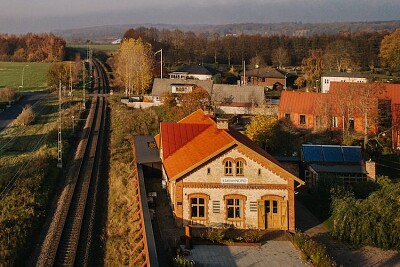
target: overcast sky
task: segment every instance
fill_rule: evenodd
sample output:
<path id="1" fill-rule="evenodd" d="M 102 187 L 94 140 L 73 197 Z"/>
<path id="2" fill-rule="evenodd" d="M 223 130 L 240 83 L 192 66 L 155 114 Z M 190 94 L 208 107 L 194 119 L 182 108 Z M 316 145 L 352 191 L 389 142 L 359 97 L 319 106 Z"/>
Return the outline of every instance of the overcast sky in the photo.
<path id="1" fill-rule="evenodd" d="M 158 23 L 177 24 L 220 24 L 254 22 L 263 23 L 292 22 L 296 21 L 307 22 L 369 21 L 400 20 L 400 0 L 304 0 L 300 1 L 290 0 L 205 0 L 201 1 L 181 0 L 149 0 L 145 1 L 127 0 L 0 0 L 0 33 L 48 32 L 52 30 L 78 28 L 93 26 L 124 24 Z"/>

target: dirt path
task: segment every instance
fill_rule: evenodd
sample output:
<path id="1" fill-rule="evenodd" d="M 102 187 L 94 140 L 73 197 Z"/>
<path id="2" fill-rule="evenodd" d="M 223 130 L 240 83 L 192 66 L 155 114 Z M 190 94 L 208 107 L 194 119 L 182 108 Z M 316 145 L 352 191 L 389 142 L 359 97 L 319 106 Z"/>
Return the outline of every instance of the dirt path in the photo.
<path id="1" fill-rule="evenodd" d="M 376 267 L 386 266 L 384 267 L 400 266 L 400 252 L 391 250 L 387 251 L 372 247 L 366 246 L 359 248 L 352 247 L 352 246 L 334 239 L 329 234 L 329 229 L 323 224 L 297 200 L 296 202 L 296 227 L 300 230 L 326 246 L 328 252 L 337 262 L 338 266 L 365 267 L 373 266 Z"/>

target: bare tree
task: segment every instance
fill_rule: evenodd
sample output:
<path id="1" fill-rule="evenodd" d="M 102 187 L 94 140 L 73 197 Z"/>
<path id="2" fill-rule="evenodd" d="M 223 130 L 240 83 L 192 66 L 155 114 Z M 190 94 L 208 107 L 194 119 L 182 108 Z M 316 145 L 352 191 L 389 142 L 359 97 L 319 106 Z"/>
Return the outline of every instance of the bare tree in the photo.
<path id="1" fill-rule="evenodd" d="M 349 90 L 354 90 L 355 98 L 356 99 L 355 104 L 356 108 L 361 115 L 363 119 L 364 148 L 366 148 L 369 140 L 369 133 L 377 128 L 379 116 L 378 107 L 378 97 L 383 95 L 386 91 L 384 84 L 380 83 L 353 83 L 349 86 Z"/>
<path id="2" fill-rule="evenodd" d="M 289 55 L 286 49 L 282 47 L 278 47 L 278 48 L 273 50 L 272 57 L 272 62 L 273 64 L 278 66 L 280 70 L 283 67 L 281 66 L 289 64 L 290 60 Z"/>

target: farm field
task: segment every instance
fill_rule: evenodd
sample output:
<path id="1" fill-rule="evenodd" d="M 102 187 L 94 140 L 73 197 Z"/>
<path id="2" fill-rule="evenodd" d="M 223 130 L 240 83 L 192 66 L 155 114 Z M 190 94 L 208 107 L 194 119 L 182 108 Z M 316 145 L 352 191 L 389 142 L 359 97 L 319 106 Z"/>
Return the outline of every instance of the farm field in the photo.
<path id="1" fill-rule="evenodd" d="M 96 52 L 96 51 L 109 52 L 113 52 L 118 50 L 119 46 L 119 44 L 93 44 L 89 45 L 89 48 Z M 80 51 L 82 53 L 86 54 L 87 46 L 83 44 L 81 45 L 68 44 L 67 47 L 68 48 L 72 48 L 72 49 Z"/>
<path id="2" fill-rule="evenodd" d="M 0 62 L 0 88 L 9 87 L 17 91 L 32 91 L 39 90 L 43 89 L 47 87 L 47 72 L 51 63 L 24 62 Z M 24 84 L 23 88 L 21 87 L 22 83 L 22 73 L 24 69 L 24 73 L 23 78 Z"/>

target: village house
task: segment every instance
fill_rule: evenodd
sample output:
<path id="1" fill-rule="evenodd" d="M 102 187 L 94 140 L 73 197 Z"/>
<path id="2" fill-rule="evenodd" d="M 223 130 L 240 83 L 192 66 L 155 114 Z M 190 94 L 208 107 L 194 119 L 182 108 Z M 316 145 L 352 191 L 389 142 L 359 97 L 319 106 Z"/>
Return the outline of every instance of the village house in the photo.
<path id="1" fill-rule="evenodd" d="M 331 82 L 346 82 L 363 83 L 367 83 L 368 81 L 368 76 L 364 74 L 352 72 L 328 72 L 330 73 L 325 73 L 321 75 L 321 91 L 322 93 L 326 93 L 329 91 Z"/>
<path id="2" fill-rule="evenodd" d="M 192 65 L 188 66 L 185 66 L 180 68 L 173 72 L 169 73 L 170 80 L 171 79 L 190 79 L 207 80 L 211 80 L 215 81 L 217 79 L 221 77 L 221 73 L 216 70 L 215 69 L 208 66 L 200 65 Z"/>
<path id="3" fill-rule="evenodd" d="M 211 102 L 216 106 L 216 112 L 226 114 L 250 114 L 267 113 L 268 115 L 272 115 L 276 114 L 277 110 L 277 105 L 265 105 L 267 104 L 264 87 L 260 86 L 242 85 L 214 84 L 212 88 Z"/>
<path id="4" fill-rule="evenodd" d="M 163 95 L 168 94 L 174 94 L 176 95 L 189 93 L 193 91 L 196 87 L 200 87 L 204 89 L 211 95 L 212 88 L 213 84 L 212 80 L 187 79 L 165 79 L 155 78 L 154 81 L 151 94 L 154 102 L 160 102 Z"/>
<path id="5" fill-rule="evenodd" d="M 244 84 L 254 85 L 266 87 L 269 90 L 285 90 L 289 87 L 293 88 L 294 82 L 297 79 L 297 75 L 292 74 L 276 68 L 262 67 L 264 68 L 257 68 L 250 70 L 246 71 L 245 73 L 241 73 L 242 84 L 243 82 L 243 77 L 245 80 Z"/>
<path id="6" fill-rule="evenodd" d="M 295 230 L 295 210 L 294 196 L 296 187 L 304 184 L 304 182 L 283 168 L 278 161 L 245 136 L 229 127 L 227 120 L 217 120 L 210 115 L 205 114 L 202 110 L 198 110 L 176 123 L 160 123 L 160 134 L 155 137 L 160 152 L 160 157 L 162 162 L 163 178 L 169 197 L 175 220 L 177 226 L 193 225 L 208 226 L 226 225 L 239 228 Z"/>
<path id="7" fill-rule="evenodd" d="M 333 131 L 342 131 L 344 126 L 348 126 L 350 131 L 361 134 L 364 130 L 364 124 L 363 115 L 358 108 L 353 109 L 351 115 L 346 114 L 345 109 L 350 108 L 355 105 L 360 105 L 354 102 L 361 97 L 355 93 L 354 99 L 347 103 L 348 97 L 351 93 L 347 90 L 353 90 L 358 83 L 336 82 L 331 82 L 329 93 L 299 92 L 286 91 L 282 92 L 280 102 L 278 108 L 278 118 L 288 120 L 297 128 L 315 132 L 328 130 Z M 400 123 L 400 85 L 396 84 L 368 84 L 372 86 L 376 85 L 377 90 L 379 89 L 379 94 L 373 94 L 378 99 L 372 103 L 376 104 L 372 109 L 375 113 L 375 124 L 370 127 L 370 134 L 375 135 L 381 134 L 387 132 L 391 133 L 392 149 L 400 149 L 400 133 L 399 129 Z M 379 111 L 386 115 L 383 117 L 389 121 L 389 125 L 385 125 L 381 130 L 383 132 L 378 132 L 378 127 L 382 119 L 379 115 Z M 363 89 L 357 86 L 358 91 Z"/>

